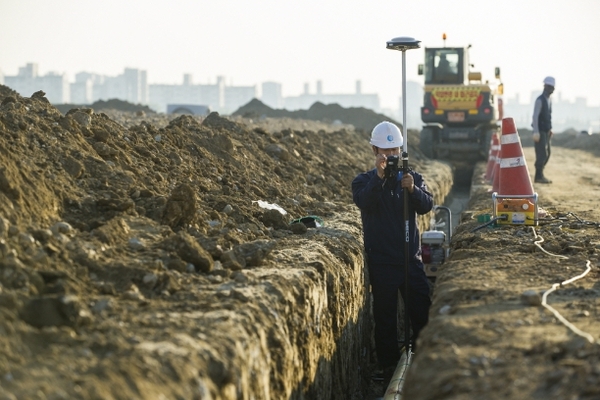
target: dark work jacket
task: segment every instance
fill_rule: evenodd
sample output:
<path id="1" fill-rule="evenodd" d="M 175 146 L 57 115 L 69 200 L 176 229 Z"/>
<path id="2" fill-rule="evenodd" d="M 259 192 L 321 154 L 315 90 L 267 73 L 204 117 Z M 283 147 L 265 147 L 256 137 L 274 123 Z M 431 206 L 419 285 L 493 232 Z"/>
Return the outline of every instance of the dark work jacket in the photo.
<path id="1" fill-rule="evenodd" d="M 405 231 L 404 218 L 404 191 L 400 183 L 402 172 L 398 173 L 396 182 L 386 182 L 377 176 L 377 169 L 360 174 L 352 181 L 353 200 L 361 211 L 365 250 L 370 263 L 404 264 Z M 409 223 L 409 262 L 422 267 L 419 230 L 417 226 L 417 214 L 425 214 L 433 208 L 433 196 L 427 189 L 421 174 L 414 172 L 410 172 L 414 179 L 414 192 L 410 196 L 408 203 L 409 207 L 408 217 Z"/>
<path id="2" fill-rule="evenodd" d="M 551 116 L 552 111 L 547 97 L 543 93 L 537 98 L 541 100 L 542 107 L 538 119 L 538 127 L 540 132 L 547 132 L 552 129 Z"/>

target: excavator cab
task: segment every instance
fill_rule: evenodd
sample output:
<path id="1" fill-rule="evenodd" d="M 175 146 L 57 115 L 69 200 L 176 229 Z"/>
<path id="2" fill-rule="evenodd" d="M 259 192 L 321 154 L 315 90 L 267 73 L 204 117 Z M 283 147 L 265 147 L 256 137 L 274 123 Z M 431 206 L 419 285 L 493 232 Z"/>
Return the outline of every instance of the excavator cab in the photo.
<path id="1" fill-rule="evenodd" d="M 462 84 L 465 80 L 466 74 L 465 67 L 466 53 L 464 48 L 427 48 L 425 51 L 425 64 L 424 69 L 425 75 L 424 84 Z"/>

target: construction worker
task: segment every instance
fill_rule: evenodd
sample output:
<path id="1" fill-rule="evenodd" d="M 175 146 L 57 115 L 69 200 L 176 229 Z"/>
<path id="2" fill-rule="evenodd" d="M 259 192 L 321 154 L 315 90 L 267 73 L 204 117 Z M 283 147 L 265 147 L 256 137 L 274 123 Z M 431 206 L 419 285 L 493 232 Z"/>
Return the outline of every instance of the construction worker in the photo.
<path id="1" fill-rule="evenodd" d="M 414 345 L 420 331 L 427 323 L 430 304 L 430 289 L 421 258 L 419 230 L 417 226 L 417 214 L 425 214 L 433 208 L 433 196 L 427 189 L 422 175 L 414 171 L 404 174 L 400 169 L 391 178 L 386 166 L 391 156 L 398 156 L 403 143 L 403 138 L 398 126 L 389 122 L 382 122 L 372 129 L 370 142 L 375 160 L 375 168 L 359 175 L 352 181 L 353 200 L 360 210 L 362 219 L 364 244 L 373 300 L 373 309 L 375 328 L 375 344 L 378 363 L 383 372 L 381 379 L 390 379 L 397 365 L 400 355 L 398 346 L 397 319 L 398 289 L 405 299 L 405 259 L 404 188 L 408 191 L 409 255 L 409 307 L 408 312 L 413 334 L 411 340 Z"/>
<path id="2" fill-rule="evenodd" d="M 534 182 L 546 184 L 552 183 L 552 181 L 545 177 L 543 171 L 550 157 L 551 149 L 552 125 L 551 121 L 552 107 L 550 96 L 554 92 L 555 84 L 555 79 L 549 75 L 543 80 L 544 86 L 543 92 L 535 101 L 532 124 L 533 130 L 533 137 L 536 157 L 535 164 L 535 173 Z"/>
<path id="3" fill-rule="evenodd" d="M 439 58 L 438 64 L 435 70 L 435 76 L 437 81 L 441 83 L 457 83 L 456 81 L 458 78 L 457 69 L 455 64 L 451 64 L 447 58 L 447 54 L 442 53 Z"/>
<path id="4" fill-rule="evenodd" d="M 441 54 L 439 62 L 437 68 L 437 73 L 443 76 L 446 75 L 455 73 L 451 67 L 446 55 L 447 54 Z"/>

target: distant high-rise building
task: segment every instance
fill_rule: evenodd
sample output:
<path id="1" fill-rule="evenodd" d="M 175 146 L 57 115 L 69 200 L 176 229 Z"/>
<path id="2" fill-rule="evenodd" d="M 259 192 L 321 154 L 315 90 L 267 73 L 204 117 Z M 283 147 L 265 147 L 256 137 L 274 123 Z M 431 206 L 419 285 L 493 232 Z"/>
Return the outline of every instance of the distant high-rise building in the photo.
<path id="1" fill-rule="evenodd" d="M 41 88 L 46 94 L 47 99 L 52 103 L 58 104 L 63 103 L 68 103 L 70 100 L 70 89 L 68 80 L 65 74 L 61 74 L 52 72 L 40 77 L 41 83 Z"/>
<path id="2" fill-rule="evenodd" d="M 274 109 L 279 109 L 283 107 L 282 85 L 280 83 L 272 82 L 262 82 L 262 92 L 261 101 L 265 104 Z"/>
<path id="3" fill-rule="evenodd" d="M 37 77 L 38 75 L 38 64 L 36 63 L 29 63 L 23 67 L 19 67 L 19 69 L 18 76 L 22 78 L 27 78 L 32 79 Z"/>
<path id="4" fill-rule="evenodd" d="M 23 67 L 19 67 L 18 75 L 14 76 L 5 76 L 5 84 L 23 96 L 30 96 L 35 92 L 42 89 L 40 80 L 38 78 L 38 65 L 33 63 L 29 63 Z M 49 95 L 52 96 L 53 94 L 47 92 L 47 90 L 43 90 Z"/>
<path id="5" fill-rule="evenodd" d="M 139 88 L 140 99 L 139 103 L 142 104 L 148 104 L 149 100 L 149 89 L 148 82 L 147 71 L 143 70 L 144 71 L 140 71 L 140 90 Z"/>
<path id="6" fill-rule="evenodd" d="M 110 98 L 110 94 L 105 92 L 104 88 L 105 76 L 86 72 L 80 72 L 75 75 L 75 82 L 71 84 L 71 102 L 75 104 L 91 104 L 97 100 L 104 99 L 106 100 Z"/>
<path id="7" fill-rule="evenodd" d="M 70 84 L 70 100 L 72 104 L 88 105 L 93 102 L 93 82 L 91 78 L 81 80 L 77 80 L 73 83 Z"/>
<path id="8" fill-rule="evenodd" d="M 134 104 L 147 104 L 149 99 L 148 99 L 147 76 L 146 71 L 130 68 L 125 68 L 123 75 L 117 77 L 124 90 L 124 96 L 118 97 Z"/>
<path id="9" fill-rule="evenodd" d="M 39 76 L 38 71 L 38 65 L 35 63 L 29 63 L 19 69 L 18 75 L 14 76 L 4 76 L 4 84 L 16 91 L 23 96 L 29 97 L 34 93 L 40 90 L 45 91 L 47 99 L 51 102 L 56 104 L 68 102 L 70 97 L 69 88 L 69 84 L 66 75 L 53 72 L 47 74 L 43 76 Z"/>
<path id="10" fill-rule="evenodd" d="M 289 110 L 309 109 L 315 102 L 320 102 L 324 104 L 337 104 L 343 107 L 349 108 L 354 107 L 364 107 L 378 112 L 380 111 L 379 96 L 376 94 L 364 94 L 360 93 L 346 94 L 322 94 L 322 87 L 319 80 L 317 83 L 317 94 L 310 94 L 308 91 L 308 83 L 305 84 L 305 93 L 299 96 L 293 96 L 284 98 L 284 107 Z"/>
<path id="11" fill-rule="evenodd" d="M 211 92 L 211 96 L 210 101 L 212 103 L 218 103 L 218 107 L 215 109 L 221 111 L 224 106 L 225 84 L 225 77 L 221 76 L 217 76 L 217 83 L 214 88 L 214 92 Z"/>
<path id="12" fill-rule="evenodd" d="M 147 80 L 147 71 L 130 68 L 125 68 L 124 73 L 115 77 L 107 76 L 85 72 L 80 72 L 75 75 L 75 82 L 70 85 L 71 102 L 75 104 L 89 104 L 100 100 L 107 101 L 111 99 L 118 99 L 135 104 L 143 104 L 145 105 L 149 103 L 149 90 Z"/>
<path id="13" fill-rule="evenodd" d="M 216 84 L 192 84 L 191 75 L 185 74 L 183 81 L 184 85 L 158 84 L 153 84 L 149 85 L 149 104 L 151 108 L 159 112 L 166 112 L 168 104 L 182 104 L 203 106 L 207 106 L 211 111 L 224 112 L 225 98 L 225 79 L 218 76 Z M 236 94 L 231 94 L 232 98 L 236 98 Z"/>
<path id="14" fill-rule="evenodd" d="M 320 80 L 318 80 L 316 84 L 316 91 L 317 95 L 321 95 L 323 94 L 322 85 L 322 81 Z"/>

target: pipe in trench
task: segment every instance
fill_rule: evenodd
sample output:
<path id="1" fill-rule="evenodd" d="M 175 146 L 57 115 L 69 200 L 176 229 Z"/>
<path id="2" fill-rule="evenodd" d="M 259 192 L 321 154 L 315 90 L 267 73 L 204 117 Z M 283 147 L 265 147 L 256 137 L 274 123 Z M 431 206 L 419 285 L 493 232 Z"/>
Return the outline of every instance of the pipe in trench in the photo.
<path id="1" fill-rule="evenodd" d="M 405 379 L 406 374 L 410 365 L 411 361 L 412 352 L 408 351 L 403 351 L 392 378 L 389 383 L 386 391 L 384 395 L 383 400 L 402 400 L 402 391 Z"/>

